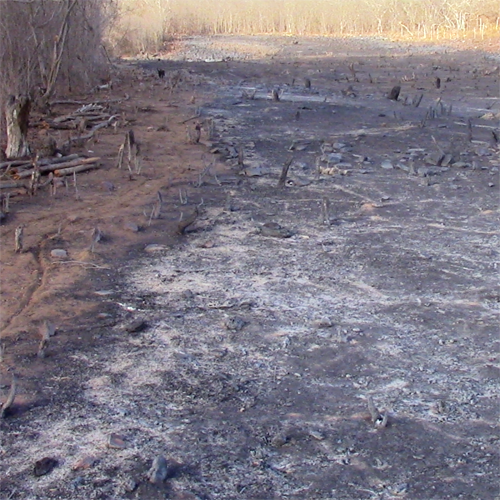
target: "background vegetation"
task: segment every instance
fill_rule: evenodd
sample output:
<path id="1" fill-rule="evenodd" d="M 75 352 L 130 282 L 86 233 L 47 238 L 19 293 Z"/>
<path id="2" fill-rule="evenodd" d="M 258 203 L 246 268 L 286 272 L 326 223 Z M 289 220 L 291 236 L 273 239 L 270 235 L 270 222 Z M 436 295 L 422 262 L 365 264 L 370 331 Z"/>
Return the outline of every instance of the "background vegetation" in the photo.
<path id="1" fill-rule="evenodd" d="M 272 0 L 145 0 L 0 0 L 0 143 L 4 142 L 5 129 L 3 111 L 8 95 L 29 94 L 35 103 L 45 106 L 56 92 L 65 93 L 90 87 L 106 76 L 106 65 L 110 54 L 118 55 L 156 52 L 164 48 L 166 43 L 176 36 L 204 34 L 271 34 L 348 36 L 374 34 L 432 40 L 447 38 L 484 38 L 499 32 L 500 16 L 498 0 Z"/>
<path id="2" fill-rule="evenodd" d="M 0 122 L 0 144 L 4 142 L 5 124 L 3 112 L 8 95 L 29 95 L 34 103 L 41 107 L 45 107 L 57 90 L 67 93 L 93 85 L 106 74 L 107 58 L 103 40 L 107 33 L 112 19 L 116 19 L 117 9 L 113 0 L 0 0 L 0 109 L 2 110 Z"/>
<path id="3" fill-rule="evenodd" d="M 163 43 L 174 35 L 217 34 L 236 34 L 344 35 L 375 34 L 435 40 L 445 38 L 477 37 L 484 38 L 498 31 L 500 24 L 500 9 L 498 0 L 275 0 L 162 0 L 119 0 L 120 19 L 113 32 L 112 43 L 117 50 L 123 52 L 155 51 L 161 49 Z"/>

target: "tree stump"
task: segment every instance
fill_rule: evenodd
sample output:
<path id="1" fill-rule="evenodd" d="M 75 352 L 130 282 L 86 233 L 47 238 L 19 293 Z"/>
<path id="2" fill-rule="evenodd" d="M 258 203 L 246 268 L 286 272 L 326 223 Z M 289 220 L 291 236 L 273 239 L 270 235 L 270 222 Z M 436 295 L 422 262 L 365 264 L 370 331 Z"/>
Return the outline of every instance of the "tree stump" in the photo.
<path id="1" fill-rule="evenodd" d="M 28 96 L 20 96 L 16 97 L 11 95 L 8 99 L 5 112 L 7 129 L 7 143 L 6 154 L 7 158 L 14 158 L 28 156 L 30 152 L 27 136 L 28 131 L 29 115 L 31 106 L 31 102 Z"/>
<path id="2" fill-rule="evenodd" d="M 391 90 L 388 96 L 388 99 L 396 101 L 398 100 L 401 89 L 401 87 L 399 86 L 394 86 Z"/>

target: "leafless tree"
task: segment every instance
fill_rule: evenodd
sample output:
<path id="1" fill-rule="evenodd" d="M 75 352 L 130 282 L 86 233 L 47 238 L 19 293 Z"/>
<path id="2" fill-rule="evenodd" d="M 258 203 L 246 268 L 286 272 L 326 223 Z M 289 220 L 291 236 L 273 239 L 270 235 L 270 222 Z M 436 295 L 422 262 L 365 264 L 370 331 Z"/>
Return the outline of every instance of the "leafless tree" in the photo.
<path id="1" fill-rule="evenodd" d="M 104 73 L 106 61 L 103 46 L 103 39 L 107 25 L 114 12 L 114 0 L 0 0 L 0 103 L 1 107 L 0 132 L 0 144 L 6 131 L 4 114 L 6 103 L 14 97 L 26 96 L 39 108 L 47 108 L 52 98 L 57 92 L 70 91 L 79 87 L 91 85 Z"/>

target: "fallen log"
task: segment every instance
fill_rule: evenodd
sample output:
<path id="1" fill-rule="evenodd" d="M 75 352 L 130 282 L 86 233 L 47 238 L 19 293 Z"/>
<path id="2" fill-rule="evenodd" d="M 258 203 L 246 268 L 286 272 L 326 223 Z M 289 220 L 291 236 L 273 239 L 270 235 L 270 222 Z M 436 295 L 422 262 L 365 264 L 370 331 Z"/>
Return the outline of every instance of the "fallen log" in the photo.
<path id="1" fill-rule="evenodd" d="M 79 155 L 75 153 L 70 155 L 64 156 L 57 158 L 46 158 L 39 160 L 39 165 L 42 166 L 57 164 L 64 163 L 68 161 L 71 161 L 79 158 Z"/>
<path id="2" fill-rule="evenodd" d="M 89 164 L 81 165 L 73 167 L 61 169 L 54 170 L 54 174 L 56 177 L 60 177 L 82 172 L 89 170 L 95 169 L 100 167 L 101 166 L 97 163 L 92 163 L 94 164 Z"/>
<path id="3" fill-rule="evenodd" d="M 65 142 L 61 147 L 62 150 L 70 148 L 75 144 L 84 144 L 88 140 L 92 138 L 97 131 L 103 128 L 110 126 L 114 120 L 119 118 L 119 115 L 112 115 L 109 119 L 103 122 L 96 125 L 91 129 L 89 133 L 72 138 Z"/>
<path id="4" fill-rule="evenodd" d="M 0 190 L 7 189 L 11 189 L 27 187 L 26 183 L 25 182 L 13 181 L 0 181 Z"/>
<path id="5" fill-rule="evenodd" d="M 93 164 L 97 162 L 102 158 L 98 157 L 94 157 L 90 158 L 78 158 L 74 160 L 62 163 L 56 163 L 38 167 L 41 174 L 63 169 L 77 167 L 83 165 Z M 21 172 L 17 173 L 14 177 L 16 180 L 30 177 L 32 174 L 32 170 L 28 170 Z"/>
<path id="6" fill-rule="evenodd" d="M 2 169 L 12 167 L 16 167 L 26 165 L 30 165 L 32 160 L 28 159 L 20 159 L 18 160 L 14 160 L 2 162 L 0 164 L 0 169 Z"/>
<path id="7" fill-rule="evenodd" d="M 50 102 L 50 105 L 88 105 L 89 103 L 84 101 L 70 100 L 56 100 Z M 117 103 L 131 99 L 129 98 L 131 97 L 127 94 L 122 98 L 109 99 L 107 100 L 94 101 L 89 104 L 104 104 Z"/>

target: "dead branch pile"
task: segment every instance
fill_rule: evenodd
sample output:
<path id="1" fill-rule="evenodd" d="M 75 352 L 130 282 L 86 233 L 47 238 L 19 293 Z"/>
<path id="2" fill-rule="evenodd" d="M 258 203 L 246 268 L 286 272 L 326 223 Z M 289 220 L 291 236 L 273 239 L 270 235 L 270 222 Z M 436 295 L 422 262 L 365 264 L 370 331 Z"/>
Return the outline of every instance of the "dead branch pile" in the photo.
<path id="1" fill-rule="evenodd" d="M 94 103 L 90 103 L 82 106 L 72 113 L 57 117 L 51 120 L 46 119 L 42 121 L 44 125 L 53 129 L 66 130 L 76 130 L 82 132 L 89 128 L 93 130 L 109 126 L 120 116 L 112 115 L 107 109 L 106 104 Z"/>
<path id="2" fill-rule="evenodd" d="M 46 130 L 50 129 L 61 130 L 75 130 L 76 134 L 68 139 L 65 143 L 61 145 L 60 150 L 64 152 L 69 152 L 73 146 L 83 147 L 87 141 L 95 137 L 97 132 L 101 129 L 117 123 L 119 118 L 119 114 L 112 114 L 107 105 L 98 103 L 90 103 L 82 106 L 72 113 L 57 117 L 53 119 L 44 119 L 37 124 Z"/>

